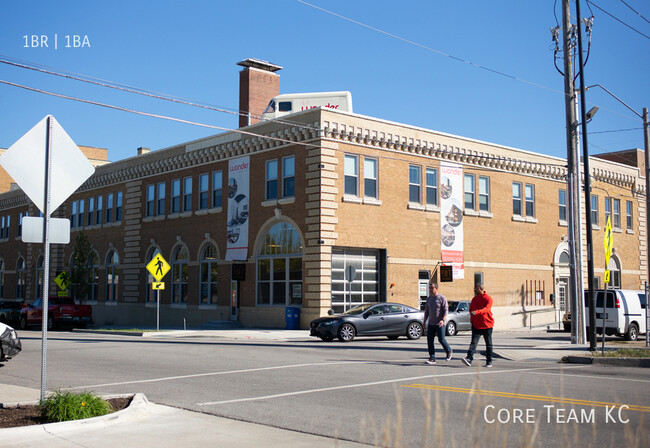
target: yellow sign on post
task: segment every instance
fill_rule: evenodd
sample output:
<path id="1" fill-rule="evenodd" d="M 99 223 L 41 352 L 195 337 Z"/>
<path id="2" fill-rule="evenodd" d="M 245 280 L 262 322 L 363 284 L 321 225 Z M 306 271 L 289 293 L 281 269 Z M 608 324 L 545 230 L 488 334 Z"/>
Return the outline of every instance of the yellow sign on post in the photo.
<path id="1" fill-rule="evenodd" d="M 152 285 L 152 289 L 155 290 L 162 290 L 166 289 L 164 287 L 165 283 L 163 282 L 153 282 Z"/>
<path id="2" fill-rule="evenodd" d="M 70 276 L 66 273 L 68 272 L 63 271 L 56 276 L 54 280 L 60 290 L 59 292 L 63 292 L 67 291 L 68 287 L 71 282 Z"/>
<path id="3" fill-rule="evenodd" d="M 153 258 L 147 265 L 146 267 L 150 274 L 155 278 L 157 282 L 161 282 L 162 279 L 170 269 L 170 266 L 162 256 L 159 252 Z"/>
<path id="4" fill-rule="evenodd" d="M 604 241 L 605 255 L 605 264 L 604 283 L 607 284 L 610 280 L 610 276 L 609 263 L 611 256 L 613 248 L 613 243 L 611 223 L 611 216 L 608 216 L 605 231 Z"/>

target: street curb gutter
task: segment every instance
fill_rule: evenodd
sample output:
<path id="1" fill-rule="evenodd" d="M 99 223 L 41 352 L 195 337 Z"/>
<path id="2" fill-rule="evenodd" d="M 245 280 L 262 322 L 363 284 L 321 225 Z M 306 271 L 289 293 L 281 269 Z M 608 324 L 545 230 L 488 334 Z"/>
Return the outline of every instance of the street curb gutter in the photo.
<path id="1" fill-rule="evenodd" d="M 562 363 L 587 364 L 595 364 L 626 367 L 650 367 L 650 358 L 614 358 L 600 357 L 576 356 L 566 356 L 562 358 Z"/>

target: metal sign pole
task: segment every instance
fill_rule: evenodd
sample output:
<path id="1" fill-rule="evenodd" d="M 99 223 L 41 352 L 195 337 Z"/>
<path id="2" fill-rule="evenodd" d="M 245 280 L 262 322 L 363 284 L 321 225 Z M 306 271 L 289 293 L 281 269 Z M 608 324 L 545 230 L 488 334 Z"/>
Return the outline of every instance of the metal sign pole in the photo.
<path id="1" fill-rule="evenodd" d="M 157 293 L 157 298 L 156 317 L 156 331 L 159 331 L 159 318 L 160 300 L 160 291 L 158 288 Z"/>
<path id="2" fill-rule="evenodd" d="M 646 319 L 646 330 L 645 334 L 646 340 L 646 347 L 650 347 L 650 330 L 648 309 L 649 305 L 648 288 L 648 283 L 646 280 L 645 285 L 645 294 L 646 300 L 645 298 L 646 307 L 645 305 Z"/>
<path id="3" fill-rule="evenodd" d="M 43 230 L 44 252 L 44 270 L 42 290 L 42 359 L 41 390 L 40 399 L 45 401 L 46 383 L 47 357 L 47 340 L 49 301 L 49 274 L 50 258 L 49 254 L 50 250 L 49 231 L 50 207 L 50 184 L 51 160 L 50 155 L 52 135 L 52 126 L 51 119 L 48 115 L 46 126 L 45 159 L 44 200 L 44 225 Z"/>

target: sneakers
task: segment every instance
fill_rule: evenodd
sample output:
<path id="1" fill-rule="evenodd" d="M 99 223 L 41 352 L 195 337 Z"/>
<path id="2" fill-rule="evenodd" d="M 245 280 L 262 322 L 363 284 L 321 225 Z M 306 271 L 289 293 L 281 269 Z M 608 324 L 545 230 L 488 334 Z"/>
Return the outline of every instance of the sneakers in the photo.
<path id="1" fill-rule="evenodd" d="M 446 361 L 450 361 L 452 359 L 453 351 L 450 350 L 447 355 L 446 360 Z"/>
<path id="2" fill-rule="evenodd" d="M 493 366 L 492 362 L 487 362 L 485 366 L 487 368 L 492 368 Z"/>
<path id="3" fill-rule="evenodd" d="M 436 363 L 436 361 L 434 357 L 431 357 L 425 362 L 430 365 L 435 365 Z"/>
<path id="4" fill-rule="evenodd" d="M 462 362 L 467 366 L 471 366 L 472 362 L 471 360 L 466 357 L 464 358 L 462 358 Z"/>

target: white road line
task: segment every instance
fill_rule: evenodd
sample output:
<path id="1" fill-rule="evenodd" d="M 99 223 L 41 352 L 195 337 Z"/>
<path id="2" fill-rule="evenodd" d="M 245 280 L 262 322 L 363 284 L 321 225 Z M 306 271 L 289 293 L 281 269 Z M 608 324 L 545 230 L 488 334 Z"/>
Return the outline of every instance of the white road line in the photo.
<path id="1" fill-rule="evenodd" d="M 368 360 L 366 361 L 345 361 L 337 362 L 315 363 L 310 363 L 290 365 L 275 366 L 249 369 L 234 370 L 230 371 L 208 372 L 204 373 L 165 377 L 119 382 L 109 383 L 63 388 L 61 390 L 70 390 L 106 387 L 120 385 L 136 384 L 158 382 L 181 379 L 234 374 L 238 374 L 263 371 L 303 367 L 324 366 L 346 364 L 375 363 L 377 360 Z M 384 361 L 382 362 L 399 362 L 398 361 Z M 405 360 L 398 360 L 402 362 Z"/>
<path id="2" fill-rule="evenodd" d="M 372 382 L 322 388 L 292 392 L 262 396 L 210 402 L 195 403 L 201 406 L 217 405 L 262 400 L 322 392 L 371 386 L 385 384 L 413 381 L 431 378 L 436 378 L 456 376 L 476 375 L 477 371 L 473 369 L 470 371 L 465 371 L 461 373 L 437 374 L 395 379 Z M 554 365 L 553 367 L 533 368 L 526 368 L 522 369 L 481 371 L 482 374 L 515 373 L 516 372 L 528 372 L 537 370 L 556 369 L 559 367 Z M 576 365 L 578 366 L 564 367 L 566 369 L 583 368 L 587 365 Z"/>
<path id="3" fill-rule="evenodd" d="M 565 374 L 546 372 L 533 372 L 534 374 L 547 375 L 559 375 L 566 376 L 583 378 L 600 379 L 606 379 L 610 381 L 624 381 L 637 382 L 650 383 L 650 380 L 641 379 L 623 378 L 612 376 L 605 377 L 601 376 L 589 375 L 581 375 Z"/>

